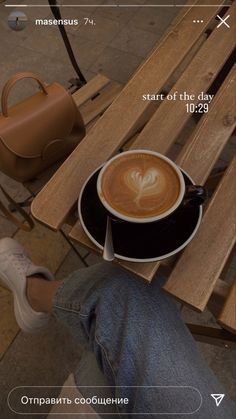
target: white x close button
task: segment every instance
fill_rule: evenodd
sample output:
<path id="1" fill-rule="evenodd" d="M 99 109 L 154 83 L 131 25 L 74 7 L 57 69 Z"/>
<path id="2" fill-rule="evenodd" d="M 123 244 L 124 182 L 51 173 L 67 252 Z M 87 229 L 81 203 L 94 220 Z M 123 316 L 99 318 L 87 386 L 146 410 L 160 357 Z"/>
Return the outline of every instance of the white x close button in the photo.
<path id="1" fill-rule="evenodd" d="M 226 21 L 229 19 L 230 15 L 226 16 L 228 17 L 223 18 L 218 15 L 217 14 L 217 18 L 221 21 L 220 22 L 217 27 L 218 28 L 222 25 L 224 25 L 228 28 L 230 28 L 230 26 Z"/>

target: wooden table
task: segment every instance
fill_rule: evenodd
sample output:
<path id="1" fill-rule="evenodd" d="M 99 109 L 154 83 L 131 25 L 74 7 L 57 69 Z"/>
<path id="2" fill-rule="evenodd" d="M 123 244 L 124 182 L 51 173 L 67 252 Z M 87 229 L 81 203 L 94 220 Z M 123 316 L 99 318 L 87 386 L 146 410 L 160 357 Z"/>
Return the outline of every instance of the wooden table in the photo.
<path id="1" fill-rule="evenodd" d="M 223 338 L 223 343 L 233 345 L 236 326 L 235 299 L 236 288 L 221 280 L 220 276 L 235 244 L 235 225 L 236 203 L 235 195 L 236 159 L 233 159 L 226 171 L 212 181 L 212 170 L 236 127 L 235 91 L 236 87 L 236 65 L 225 69 L 222 80 L 214 82 L 235 48 L 235 35 L 236 29 L 235 2 L 230 6 L 201 7 L 197 5 L 207 5 L 210 0 L 190 1 L 199 7 L 184 8 L 150 56 L 120 93 L 120 86 L 114 87 L 119 94 L 105 112 L 97 120 L 84 139 L 33 201 L 31 209 L 34 217 L 52 229 L 57 230 L 66 222 L 67 218 L 77 201 L 81 188 L 88 176 L 100 165 L 121 149 L 132 149 L 147 148 L 172 157 L 199 184 L 217 185 L 211 198 L 204 209 L 203 221 L 197 234 L 192 241 L 178 257 L 173 266 L 169 262 L 170 274 L 163 289 L 183 303 L 200 312 L 209 306 L 224 329 L 213 333 L 212 340 L 218 342 L 219 337 Z M 202 92 L 206 93 L 210 89 L 215 90 L 215 96 L 209 107 L 209 111 L 196 121 L 191 114 L 186 112 L 186 100 L 153 102 L 141 100 L 143 94 L 186 92 L 196 97 L 192 102 L 198 104 L 197 96 Z M 116 262 L 150 282 L 162 263 L 158 262 L 146 263 Z M 78 219 L 68 235 L 73 239 L 91 250 L 98 251 L 83 231 Z M 91 89 L 88 84 L 76 93 L 77 105 L 89 106 Z M 216 15 L 220 14 L 224 16 L 230 15 L 228 29 L 223 23 L 220 27 Z M 192 331 L 201 339 L 205 340 L 205 332 L 199 328 Z M 203 21 L 200 25 L 192 23 L 200 16 Z M 210 333 L 209 329 L 206 335 L 209 339 Z M 185 140 L 183 147 L 183 132 Z"/>

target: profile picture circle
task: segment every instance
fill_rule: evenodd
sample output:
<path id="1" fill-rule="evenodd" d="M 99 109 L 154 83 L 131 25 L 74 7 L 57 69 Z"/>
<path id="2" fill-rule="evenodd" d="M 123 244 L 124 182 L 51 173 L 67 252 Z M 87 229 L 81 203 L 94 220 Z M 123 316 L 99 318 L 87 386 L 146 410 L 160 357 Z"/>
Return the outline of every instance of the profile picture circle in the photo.
<path id="1" fill-rule="evenodd" d="M 18 11 L 12 11 L 8 17 L 8 24 L 11 29 L 15 31 L 20 31 L 24 29 L 25 29 L 26 26 L 28 21 L 27 17 L 24 12 Z"/>

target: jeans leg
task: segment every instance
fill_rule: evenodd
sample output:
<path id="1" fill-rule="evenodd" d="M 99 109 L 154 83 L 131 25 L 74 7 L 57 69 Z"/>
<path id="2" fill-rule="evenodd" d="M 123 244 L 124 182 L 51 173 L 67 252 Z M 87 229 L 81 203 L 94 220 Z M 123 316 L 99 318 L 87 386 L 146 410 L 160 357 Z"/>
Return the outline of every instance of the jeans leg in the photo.
<path id="1" fill-rule="evenodd" d="M 170 299 L 160 288 L 161 277 L 157 276 L 151 284 L 146 283 L 118 267 L 108 263 L 102 263 L 76 272 L 66 279 L 58 290 L 54 300 L 54 314 L 69 327 L 72 333 L 81 343 L 85 343 L 95 355 L 99 366 L 111 386 L 116 386 L 115 397 L 129 398 L 129 404 L 122 407 L 121 413 L 136 413 L 135 418 L 143 419 L 143 413 L 150 413 L 150 417 L 177 418 L 184 418 L 183 414 L 173 415 L 158 415 L 154 413 L 185 412 L 187 405 L 194 412 L 196 405 L 196 394 L 188 390 L 180 392 L 173 386 L 189 386 L 197 389 L 202 398 L 201 408 L 190 417 L 201 419 L 235 419 L 235 413 L 233 405 L 226 394 L 220 406 L 216 407 L 210 393 L 226 393 L 199 353 L 192 337 L 184 324 L 176 307 Z M 155 389 L 145 388 L 145 386 L 172 386 L 169 393 Z"/>

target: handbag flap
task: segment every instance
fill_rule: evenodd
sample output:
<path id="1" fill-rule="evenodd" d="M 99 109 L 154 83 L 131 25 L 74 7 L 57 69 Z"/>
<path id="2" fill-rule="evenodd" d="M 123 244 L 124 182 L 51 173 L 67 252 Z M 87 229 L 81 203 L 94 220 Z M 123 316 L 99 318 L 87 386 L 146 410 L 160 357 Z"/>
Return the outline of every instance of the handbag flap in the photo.
<path id="1" fill-rule="evenodd" d="M 70 94 L 60 84 L 54 83 L 47 87 L 47 95 L 41 91 L 10 108 L 8 117 L 0 116 L 0 139 L 10 151 L 20 157 L 27 158 L 33 158 L 42 156 L 44 149 L 52 142 L 58 139 L 65 139 L 71 132 L 75 122 L 78 111 L 74 102 Z"/>

